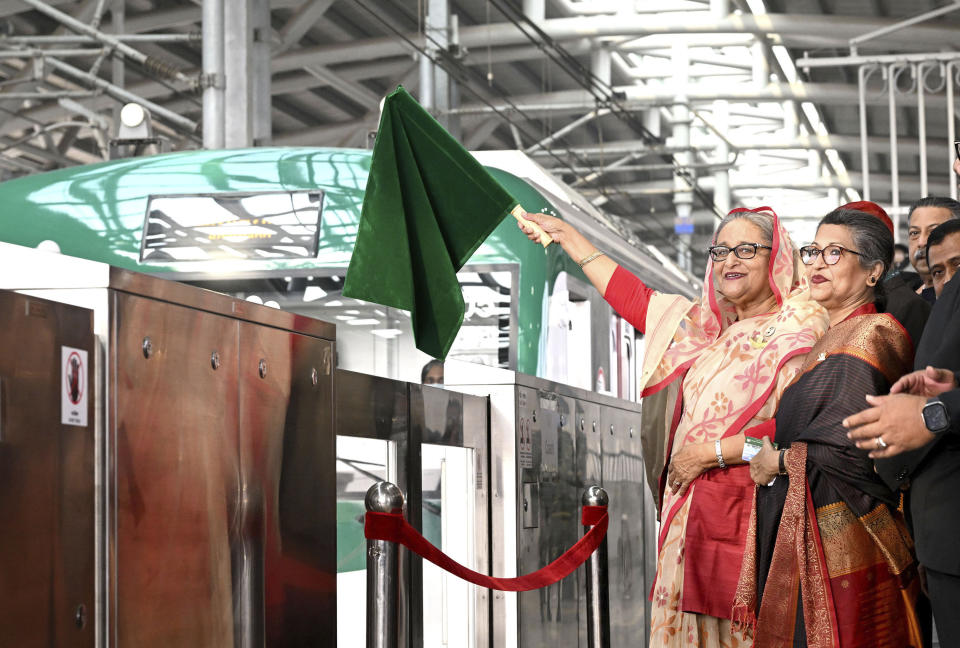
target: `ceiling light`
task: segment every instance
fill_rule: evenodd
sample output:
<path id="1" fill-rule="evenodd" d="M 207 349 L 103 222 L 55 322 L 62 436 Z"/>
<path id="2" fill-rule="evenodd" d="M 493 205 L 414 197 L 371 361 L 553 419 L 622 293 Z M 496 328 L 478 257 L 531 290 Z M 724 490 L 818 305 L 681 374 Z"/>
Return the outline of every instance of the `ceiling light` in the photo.
<path id="1" fill-rule="evenodd" d="M 146 117 L 146 113 L 144 109 L 140 104 L 134 103 L 127 103 L 122 108 L 120 112 L 120 119 L 123 125 L 132 128 L 139 126 L 143 123 Z"/>
<path id="2" fill-rule="evenodd" d="M 303 301 L 308 302 L 316 300 L 326 296 L 328 294 L 321 287 L 317 286 L 306 286 L 303 296 Z"/>

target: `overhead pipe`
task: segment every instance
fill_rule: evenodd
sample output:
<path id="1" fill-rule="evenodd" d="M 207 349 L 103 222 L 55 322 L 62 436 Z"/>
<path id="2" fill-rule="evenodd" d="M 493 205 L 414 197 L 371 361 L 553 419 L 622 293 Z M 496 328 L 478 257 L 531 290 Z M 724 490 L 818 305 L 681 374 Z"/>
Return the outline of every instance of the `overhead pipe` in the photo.
<path id="1" fill-rule="evenodd" d="M 934 9 L 880 28 L 850 39 L 849 42 L 849 47 L 852 53 L 856 53 L 857 48 L 864 43 L 879 37 L 887 35 L 938 16 L 953 12 L 960 9 L 960 2 L 953 2 L 955 3 Z"/>
<path id="2" fill-rule="evenodd" d="M 781 102 L 787 100 L 838 105 L 854 104 L 858 97 L 858 89 L 842 83 L 781 83 L 768 83 L 765 87 L 755 88 L 746 84 L 729 86 L 719 90 L 703 90 L 694 86 L 689 88 L 686 98 L 689 103 L 701 104 L 723 99 L 732 102 Z M 586 91 L 574 90 L 564 90 L 555 92 L 513 97 L 513 103 L 494 102 L 490 105 L 479 103 L 466 104 L 449 112 L 464 115 L 522 111 L 526 115 L 533 117 L 550 114 L 578 113 L 582 114 L 595 107 L 595 97 Z M 654 106 L 674 106 L 677 95 L 667 88 L 650 89 L 631 85 L 613 87 L 614 92 L 623 93 L 626 97 L 619 103 L 626 110 L 637 110 Z M 927 107 L 940 107 L 945 105 L 945 98 L 937 96 L 927 97 Z M 867 97 L 867 104 L 887 103 L 886 97 Z M 901 99 L 901 105 L 917 105 L 914 96 Z"/>
<path id="3" fill-rule="evenodd" d="M 159 60 L 145 54 L 114 37 L 90 26 L 63 12 L 47 4 L 42 0 L 21 0 L 26 4 L 46 15 L 58 21 L 71 30 L 91 37 L 100 42 L 113 48 L 116 52 L 141 64 L 158 75 L 190 85 L 195 84 L 195 79 Z"/>
<path id="4" fill-rule="evenodd" d="M 86 44 L 98 42 L 103 42 L 96 38 L 80 34 L 65 34 L 63 35 L 10 36 L 0 36 L 0 45 L 12 44 L 17 45 Z M 168 43 L 173 42 L 197 42 L 202 40 L 202 34 L 198 32 L 188 32 L 190 33 L 142 34 L 110 34 L 111 38 L 124 42 Z"/>
<path id="5" fill-rule="evenodd" d="M 555 131 L 550 135 L 528 147 L 523 152 L 529 154 L 538 149 L 547 147 L 555 141 L 572 131 L 589 122 L 602 117 L 610 113 L 612 109 L 606 108 L 597 108 L 577 119 L 573 122 Z"/>
<path id="6" fill-rule="evenodd" d="M 550 39 L 561 43 L 585 38 L 626 37 L 638 38 L 653 35 L 692 34 L 739 34 L 778 35 L 785 45 L 813 40 L 820 43 L 826 38 L 839 45 L 845 43 L 864 29 L 889 24 L 885 20 L 859 17 L 791 14 L 733 15 L 719 21 L 705 11 L 700 14 L 682 15 L 650 15 L 582 16 L 546 19 L 538 25 Z M 377 37 L 343 44 L 325 44 L 285 53 L 272 61 L 274 72 L 297 69 L 310 65 L 327 65 L 341 63 L 345 60 L 361 61 L 409 55 L 411 46 L 398 37 Z M 528 37 L 509 22 L 460 27 L 460 45 L 468 50 L 530 44 Z M 908 27 L 899 33 L 897 39 L 888 45 L 914 46 L 921 41 L 931 47 L 956 45 L 956 30 L 950 27 Z M 405 34 L 413 43 L 422 40 L 418 33 Z"/>
<path id="7" fill-rule="evenodd" d="M 103 90 L 109 95 L 120 101 L 138 103 L 151 112 L 152 116 L 159 117 L 191 132 L 195 131 L 198 126 L 196 122 L 171 111 L 160 105 L 117 86 L 85 71 L 79 69 L 69 64 L 54 58 L 49 58 L 45 60 L 49 66 L 73 77 L 82 80 Z"/>
<path id="8" fill-rule="evenodd" d="M 35 58 L 39 58 L 47 56 L 62 57 L 71 57 L 100 56 L 106 51 L 102 48 L 51 49 L 32 49 L 4 50 L 0 50 L 0 59 Z"/>
<path id="9" fill-rule="evenodd" d="M 906 63 L 916 63 L 932 61 L 946 61 L 960 59 L 960 52 L 951 51 L 949 52 L 940 52 L 909 54 L 869 55 L 855 55 L 840 57 L 832 57 L 812 58 L 805 56 L 795 62 L 796 67 L 805 69 L 818 68 L 831 68 L 847 66 L 859 66 L 867 64 Z"/>
<path id="10" fill-rule="evenodd" d="M 788 139 L 776 136 L 763 136 L 737 137 L 735 142 L 727 142 L 731 152 L 752 150 L 765 151 L 794 150 L 828 150 L 833 149 L 845 153 L 862 153 L 863 138 L 858 135 L 811 135 L 807 134 Z M 593 157 L 634 154 L 638 156 L 679 152 L 681 147 L 661 145 L 649 147 L 642 140 L 619 140 L 597 145 L 568 147 L 563 150 L 580 157 Z M 915 139 L 898 139 L 898 145 L 901 153 L 914 155 L 919 153 L 919 141 Z M 875 136 L 866 138 L 869 149 L 874 152 L 889 145 L 888 137 Z M 928 147 L 928 156 L 939 160 L 947 155 L 947 149 L 939 146 L 932 148 Z M 695 149 L 706 153 L 719 147 L 716 143 L 702 143 Z M 535 150 L 531 155 L 536 158 L 545 157 L 547 153 Z"/>

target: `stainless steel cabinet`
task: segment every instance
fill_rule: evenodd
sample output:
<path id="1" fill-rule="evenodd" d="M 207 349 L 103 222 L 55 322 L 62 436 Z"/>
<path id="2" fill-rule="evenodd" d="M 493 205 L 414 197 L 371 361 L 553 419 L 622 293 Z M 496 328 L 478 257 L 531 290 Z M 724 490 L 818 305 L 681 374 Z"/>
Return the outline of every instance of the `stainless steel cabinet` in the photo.
<path id="1" fill-rule="evenodd" d="M 0 290 L 0 329 L 5 344 L 0 345 L 0 647 L 90 647 L 94 645 L 95 571 L 94 518 L 94 400 L 90 396 L 95 371 L 90 365 L 96 360 L 91 311 Z M 66 387 L 85 405 L 86 425 L 63 425 L 62 393 Z M 86 352 L 86 365 L 63 365 L 64 347 Z M 72 378 L 72 387 L 63 381 Z"/>
<path id="2" fill-rule="evenodd" d="M 52 646 L 237 648 L 334 645 L 336 638 L 336 502 L 332 372 L 335 329 L 332 325 L 194 288 L 84 261 L 0 244 L 0 286 L 22 294 L 0 293 L 0 324 L 5 334 L 0 349 L 0 633 L 0 647 Z M 62 346 L 84 350 L 96 371 L 88 369 L 87 427 L 61 425 Z"/>

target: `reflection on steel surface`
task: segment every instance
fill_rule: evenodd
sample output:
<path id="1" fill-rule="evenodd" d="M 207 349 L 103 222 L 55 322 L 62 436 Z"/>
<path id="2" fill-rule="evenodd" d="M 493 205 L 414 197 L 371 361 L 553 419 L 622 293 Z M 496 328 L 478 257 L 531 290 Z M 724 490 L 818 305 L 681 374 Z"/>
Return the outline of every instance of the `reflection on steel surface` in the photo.
<path id="1" fill-rule="evenodd" d="M 0 345 L 0 423 L 3 427 L 0 439 L 0 530 L 0 646 L 93 647 L 96 631 L 86 612 L 94 608 L 94 451 L 93 398 L 88 399 L 87 427 L 61 425 L 61 390 L 65 388 L 60 346 L 85 349 L 91 362 L 95 358 L 91 311 L 0 290 L 0 326 L 5 344 Z M 94 374 L 92 367 L 85 367 L 84 384 L 90 385 Z"/>
<path id="2" fill-rule="evenodd" d="M 332 342 L 150 299 L 117 293 L 115 343 L 117 353 L 114 400 L 116 409 L 116 531 L 112 567 L 116 588 L 114 608 L 118 646 L 202 646 L 323 645 L 335 632 L 335 549 L 334 472 L 321 467 L 333 464 L 332 385 L 330 373 L 314 377 L 312 368 L 322 365 Z M 148 361 L 140 351 L 140 341 L 148 333 L 154 350 Z M 210 348 L 217 348 L 220 370 L 213 371 Z"/>

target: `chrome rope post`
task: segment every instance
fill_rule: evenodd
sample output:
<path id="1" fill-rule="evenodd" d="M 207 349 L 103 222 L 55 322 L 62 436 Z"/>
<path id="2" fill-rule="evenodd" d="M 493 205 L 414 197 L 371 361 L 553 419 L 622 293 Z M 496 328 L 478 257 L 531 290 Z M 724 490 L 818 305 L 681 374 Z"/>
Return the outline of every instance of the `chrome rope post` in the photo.
<path id="1" fill-rule="evenodd" d="M 588 648 L 610 648 L 610 627 L 607 540 L 605 536 L 596 551 L 586 561 L 587 630 Z M 609 496 L 605 490 L 597 486 L 589 486 L 582 495 L 582 506 L 608 506 Z M 588 531 L 590 527 L 584 525 L 584 533 Z"/>
<path id="2" fill-rule="evenodd" d="M 383 540 L 367 540 L 366 579 L 366 648 L 399 648 L 398 628 L 398 609 L 400 585 L 398 556 L 399 548 L 396 543 Z M 405 498 L 397 486 L 389 482 L 377 482 L 368 489 L 365 498 L 365 507 L 367 512 L 387 513 L 402 513 Z"/>

